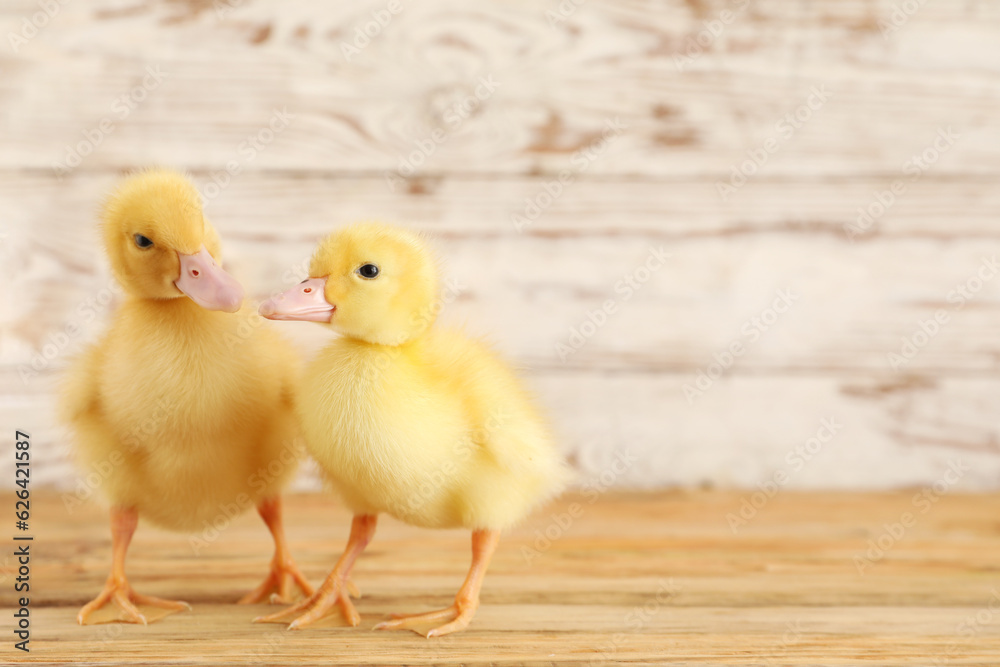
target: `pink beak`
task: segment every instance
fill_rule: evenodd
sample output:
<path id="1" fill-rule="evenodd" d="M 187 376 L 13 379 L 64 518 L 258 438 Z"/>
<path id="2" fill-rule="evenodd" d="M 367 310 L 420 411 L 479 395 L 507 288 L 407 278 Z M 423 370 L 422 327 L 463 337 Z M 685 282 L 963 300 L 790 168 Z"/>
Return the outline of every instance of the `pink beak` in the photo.
<path id="1" fill-rule="evenodd" d="M 180 276 L 174 283 L 178 289 L 202 307 L 211 310 L 219 310 L 227 312 L 236 312 L 241 308 L 245 292 L 238 281 L 220 267 L 203 245 L 197 254 L 189 254 L 178 253 L 180 264 Z"/>
<path id="2" fill-rule="evenodd" d="M 313 278 L 304 281 L 292 289 L 271 297 L 262 303 L 259 308 L 260 315 L 270 320 L 292 320 L 330 323 L 336 307 L 325 299 L 325 290 L 326 278 Z"/>

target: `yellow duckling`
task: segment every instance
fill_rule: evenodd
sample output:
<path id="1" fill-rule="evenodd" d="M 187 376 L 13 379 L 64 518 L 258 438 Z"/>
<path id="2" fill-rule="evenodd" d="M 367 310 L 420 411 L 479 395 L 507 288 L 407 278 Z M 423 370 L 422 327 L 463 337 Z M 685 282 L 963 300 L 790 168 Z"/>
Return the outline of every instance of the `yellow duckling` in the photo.
<path id="1" fill-rule="evenodd" d="M 289 628 L 300 628 L 319 619 L 336 604 L 351 626 L 361 621 L 344 588 L 353 564 L 374 534 L 378 514 L 386 513 L 412 525 L 434 528 L 464 527 L 472 531 L 472 566 L 452 606 L 436 612 L 402 617 L 377 625 L 376 629 L 416 629 L 425 624 L 446 621 L 426 636 L 440 636 L 466 628 L 478 608 L 481 584 L 501 531 L 524 517 L 535 506 L 559 491 L 568 473 L 540 416 L 510 369 L 482 344 L 457 332 L 432 326 L 438 309 L 438 270 L 420 237 L 400 229 L 366 222 L 334 234 L 321 244 L 311 261 L 309 280 L 261 304 L 260 314 L 275 320 L 304 320 L 327 323 L 341 335 L 320 353 L 304 374 L 297 403 L 307 448 L 354 515 L 348 545 L 330 575 L 309 600 L 257 621 L 275 621 L 297 616 Z"/>
<path id="2" fill-rule="evenodd" d="M 140 516 L 167 529 L 193 532 L 254 504 L 273 535 L 276 550 L 268 578 L 240 602 L 259 602 L 275 591 L 279 600 L 288 601 L 293 581 L 309 596 L 313 591 L 293 562 L 284 537 L 279 491 L 297 467 L 296 444 L 298 429 L 292 402 L 298 362 L 293 350 L 268 327 L 254 326 L 252 309 L 241 309 L 244 288 L 219 266 L 220 242 L 214 227 L 203 217 L 198 191 L 183 175 L 163 170 L 149 170 L 127 177 L 110 197 L 103 209 L 103 241 L 115 276 L 127 295 L 105 336 L 72 365 L 67 378 L 61 408 L 74 433 L 83 462 L 111 470 L 102 487 L 111 501 L 112 569 L 102 592 L 77 614 L 82 625 L 94 611 L 113 600 L 124 613 L 126 622 L 147 623 L 137 604 L 175 610 L 189 608 L 186 603 L 142 595 L 132 590 L 124 571 L 125 555 Z"/>

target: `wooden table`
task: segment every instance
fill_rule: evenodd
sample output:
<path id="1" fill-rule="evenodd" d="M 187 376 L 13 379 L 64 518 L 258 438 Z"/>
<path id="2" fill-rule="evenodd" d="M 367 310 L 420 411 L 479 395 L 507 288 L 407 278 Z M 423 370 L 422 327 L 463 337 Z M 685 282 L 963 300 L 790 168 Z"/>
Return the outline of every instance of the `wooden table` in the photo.
<path id="1" fill-rule="evenodd" d="M 32 504 L 31 650 L 28 655 L 12 649 L 12 558 L 3 563 L 0 663 L 264 664 L 503 664 L 898 665 L 1000 665 L 1000 495 L 916 496 L 917 490 L 890 494 L 777 494 L 774 498 L 708 491 L 646 494 L 571 494 L 536 514 L 502 542 L 486 582 L 482 609 L 467 632 L 431 641 L 411 632 L 373 632 L 370 628 L 392 611 L 415 612 L 448 604 L 469 565 L 468 535 L 458 531 L 422 531 L 384 518 L 375 539 L 357 565 L 354 578 L 364 595 L 357 605 L 363 619 L 359 628 L 323 627 L 294 632 L 249 622 L 267 608 L 229 604 L 263 576 L 272 545 L 256 516 L 242 516 L 203 543 L 141 525 L 130 554 L 129 574 L 139 592 L 188 600 L 195 610 L 171 615 L 147 627 L 113 624 L 78 627 L 74 617 L 78 607 L 99 590 L 109 563 L 109 538 L 103 509 L 91 503 L 69 510 L 60 495 L 37 493 Z M 288 535 L 305 574 L 318 583 L 345 543 L 349 515 L 330 497 L 305 495 L 288 497 Z M 744 499 L 759 506 L 745 525 L 730 527 Z M 865 553 L 881 539 L 883 552 Z"/>

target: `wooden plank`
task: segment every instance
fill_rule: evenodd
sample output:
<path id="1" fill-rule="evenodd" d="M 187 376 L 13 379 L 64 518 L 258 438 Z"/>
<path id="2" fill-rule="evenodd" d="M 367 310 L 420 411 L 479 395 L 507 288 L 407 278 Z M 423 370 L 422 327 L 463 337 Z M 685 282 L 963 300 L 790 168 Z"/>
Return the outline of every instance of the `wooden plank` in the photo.
<path id="1" fill-rule="evenodd" d="M 52 170 L 107 119 L 111 126 L 84 161 L 85 168 L 113 169 L 155 162 L 212 170 L 236 159 L 245 170 L 314 170 L 378 174 L 393 170 L 439 127 L 445 134 L 419 167 L 425 173 L 506 174 L 553 173 L 574 168 L 573 154 L 598 141 L 607 121 L 618 118 L 627 128 L 598 159 L 583 161 L 589 174 L 699 176 L 712 181 L 729 177 L 730 169 L 774 137 L 782 145 L 760 170 L 760 176 L 898 174 L 905 160 L 931 145 L 940 127 L 953 126 L 962 139 L 932 167 L 941 174 L 995 174 L 999 137 L 990 121 L 1000 110 L 996 82 L 1000 16 L 992 2 L 934 3 L 921 9 L 886 40 L 877 23 L 892 14 L 892 0 L 812 3 L 809 7 L 783 0 L 753 3 L 689 66 L 676 60 L 731 3 L 622 3 L 593 0 L 553 28 L 543 7 L 528 1 L 492 3 L 455 13 L 440 2 L 408 5 L 358 57 L 347 62 L 340 46 L 372 17 L 351 5 L 315 7 L 312 3 L 246 2 L 220 16 L 209 3 L 153 2 L 127 7 L 108 1 L 67 6 L 16 53 L 3 50 L 0 89 L 8 136 L 0 167 Z M 287 128 L 252 159 L 240 151 L 241 143 L 267 126 L 276 108 L 294 115 Z M 826 85 L 832 96 L 800 128 L 776 128 L 781 119 L 805 105 L 813 87 Z M 0 15 L 0 33 L 18 32 L 36 4 L 26 1 L 6 4 Z M 500 86 L 464 118 L 455 111 L 492 74 Z M 120 98 L 141 86 L 150 65 L 163 71 L 162 81 L 123 105 Z"/>
<path id="2" fill-rule="evenodd" d="M 682 195 L 653 184 L 582 183 L 566 191 L 553 209 L 521 235 L 510 224 L 509 212 L 542 187 L 538 181 L 446 181 L 433 191 L 386 196 L 379 180 L 255 176 L 237 180 L 207 206 L 224 239 L 228 264 L 256 301 L 301 279 L 317 239 L 346 222 L 372 216 L 405 222 L 431 232 L 448 276 L 444 321 L 468 323 L 471 332 L 490 334 L 508 356 L 531 367 L 703 373 L 735 343 L 745 350 L 730 366 L 731 372 L 932 372 L 994 373 L 1000 354 L 998 295 L 994 217 L 1000 213 L 1000 196 L 981 186 L 969 226 L 944 232 L 945 205 L 972 190 L 969 184 L 938 183 L 894 208 L 891 232 L 864 235 L 852 244 L 842 230 L 850 212 L 822 213 L 822 207 L 845 191 L 838 187 L 799 187 L 797 202 L 820 199 L 798 213 L 821 216 L 816 223 L 792 220 L 783 185 L 760 193 L 756 210 L 738 211 L 710 204 L 683 204 Z M 3 364 L 16 368 L 55 364 L 103 329 L 115 295 L 97 238 L 93 212 L 114 177 L 102 175 L 75 178 L 62 185 L 47 177 L 13 176 L 0 190 L 13 214 L 5 246 L 11 278 Z M 277 325 L 309 350 L 322 343 L 326 334 L 319 326 Z M 871 193 L 872 181 L 854 191 Z M 23 298 L 28 285 L 37 298 Z"/>
<path id="3" fill-rule="evenodd" d="M 947 241 L 963 237 L 995 239 L 1000 235 L 994 222 L 1000 214 L 1000 196 L 990 178 L 939 179 L 932 174 L 914 183 L 867 226 L 858 209 L 878 213 L 878 198 L 893 180 L 863 175 L 825 181 L 804 179 L 765 179 L 747 184 L 737 199 L 724 204 L 716 195 L 713 183 L 695 179 L 617 179 L 585 176 L 568 184 L 551 203 L 545 187 L 553 182 L 550 177 L 480 177 L 457 173 L 438 178 L 415 178 L 408 186 L 391 189 L 381 177 L 360 174 L 252 172 L 238 174 L 218 191 L 213 187 L 218 172 L 189 170 L 206 200 L 205 211 L 230 239 L 235 234 L 272 237 L 280 229 L 282 241 L 310 242 L 344 222 L 374 218 L 413 224 L 437 234 L 491 236 L 518 234 L 528 238 L 580 236 L 640 236 L 675 241 L 717 236 L 750 237 L 760 235 L 825 235 L 832 242 L 852 242 L 848 228 L 856 228 L 854 246 L 881 238 L 923 238 Z M 66 244 L 93 243 L 79 235 L 90 236 L 101 200 L 120 176 L 114 172 L 85 170 L 61 180 L 43 171 L 0 171 L 0 199 L 6 212 L 3 223 L 12 240 L 35 229 L 60 229 L 60 238 L 46 238 L 45 249 L 65 255 Z M 516 213 L 527 221 L 517 228 L 512 218 Z"/>
<path id="4" fill-rule="evenodd" d="M 891 547 L 876 566 L 859 576 L 852 559 L 910 504 L 909 494 L 781 494 L 738 536 L 719 518 L 740 500 L 739 493 L 610 494 L 591 504 L 585 496 L 568 496 L 530 518 L 503 539 L 486 580 L 482 607 L 468 631 L 432 642 L 411 633 L 378 633 L 368 629 L 392 611 L 410 611 L 448 604 L 468 564 L 468 537 L 460 531 L 421 531 L 384 518 L 374 541 L 358 562 L 353 576 L 365 595 L 356 603 L 363 619 L 359 628 L 319 627 L 289 634 L 278 626 L 249 623 L 265 607 L 238 607 L 230 602 L 260 578 L 271 552 L 267 534 L 255 516 L 236 518 L 208 548 L 195 555 L 187 538 L 141 526 L 130 552 L 131 583 L 145 593 L 187 598 L 195 608 L 144 627 L 121 625 L 76 626 L 74 611 L 97 591 L 106 574 L 109 547 L 103 510 L 88 504 L 68 513 L 54 494 L 36 494 L 38 524 L 32 549 L 32 652 L 16 661 L 58 665 L 85 655 L 94 665 L 142 660 L 145 664 L 522 664 L 662 664 L 666 660 L 711 665 L 752 665 L 768 660 L 785 665 L 915 665 L 931 656 L 947 656 L 950 665 L 988 665 L 1000 658 L 1000 634 L 989 557 L 1000 545 L 993 523 L 1000 506 L 999 495 L 948 495 Z M 324 576 L 343 544 L 350 516 L 326 496 L 290 496 L 286 521 L 296 558 L 312 581 Z M 573 502 L 585 507 L 535 558 L 526 558 L 557 515 L 567 514 Z M 11 633 L 10 594 L 4 591 L 0 631 Z M 0 567 L 0 576 L 11 576 L 10 559 Z"/>
<path id="5" fill-rule="evenodd" d="M 761 488 L 800 489 L 821 488 L 866 489 L 931 486 L 940 481 L 957 462 L 963 473 L 944 492 L 993 489 L 1000 474 L 995 416 L 1000 410 L 1000 388 L 996 379 L 951 375 L 880 377 L 861 373 L 838 375 L 773 374 L 769 375 L 736 374 L 718 381 L 690 403 L 683 390 L 693 377 L 681 374 L 584 371 L 531 372 L 526 379 L 551 417 L 560 447 L 579 471 L 577 484 L 585 489 L 604 490 L 610 487 L 698 486 L 751 489 L 747 495 Z M 31 431 L 38 452 L 33 474 L 39 483 L 75 490 L 88 471 L 77 472 L 71 464 L 71 438 L 57 423 L 53 409 L 54 375 L 48 372 L 30 387 L 31 393 L 2 396 L 0 418 L 9 427 Z M 306 466 L 294 488 L 316 490 L 321 487 L 314 468 Z M 12 458 L 12 441 L 0 440 L 0 457 Z M 18 386 L 10 374 L 0 377 L 9 390 Z"/>

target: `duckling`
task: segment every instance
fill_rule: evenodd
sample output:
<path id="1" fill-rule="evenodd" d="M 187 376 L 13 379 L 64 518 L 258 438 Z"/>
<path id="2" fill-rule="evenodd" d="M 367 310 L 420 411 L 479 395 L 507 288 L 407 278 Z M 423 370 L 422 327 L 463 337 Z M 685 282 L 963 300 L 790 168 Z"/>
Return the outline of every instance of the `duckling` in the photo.
<path id="1" fill-rule="evenodd" d="M 111 501 L 112 569 L 101 593 L 81 609 L 76 619 L 81 624 L 111 600 L 124 612 L 124 622 L 147 624 L 137 605 L 173 610 L 190 609 L 186 603 L 139 594 L 133 590 L 125 574 L 126 553 L 140 516 L 162 528 L 192 532 L 254 505 L 273 536 L 275 551 L 268 578 L 239 602 L 252 604 L 272 597 L 288 602 L 294 582 L 307 597 L 314 591 L 292 560 L 283 530 L 280 491 L 296 469 L 301 442 L 292 402 L 299 362 L 293 350 L 268 326 L 247 326 L 262 323 L 249 307 L 241 308 L 245 294 L 241 285 L 220 267 L 220 239 L 203 215 L 197 188 L 183 175 L 167 170 L 145 170 L 124 179 L 102 208 L 102 238 L 114 275 L 126 294 L 103 338 L 84 353 L 67 372 L 60 411 L 73 432 L 82 463 L 111 469 L 101 488 Z"/>
<path id="2" fill-rule="evenodd" d="M 423 239 L 411 232 L 375 223 L 362 223 L 337 232 L 322 242 L 312 258 L 308 280 L 262 303 L 258 312 L 272 320 L 302 320 L 323 323 L 340 333 L 306 369 L 296 401 L 307 449 L 354 516 L 346 549 L 315 595 L 279 613 L 254 619 L 263 623 L 293 619 L 289 629 L 302 628 L 318 620 L 336 605 L 352 627 L 361 621 L 345 589 L 353 564 L 374 535 L 378 515 L 384 513 L 412 525 L 430 528 L 464 528 L 472 531 L 472 566 L 452 606 L 428 613 L 404 616 L 376 625 L 376 629 L 414 629 L 445 621 L 424 635 L 439 636 L 465 629 L 478 609 L 481 585 L 502 530 L 517 522 L 540 503 L 559 492 L 568 472 L 536 407 L 509 367 L 484 344 L 457 331 L 436 326 L 438 270 Z"/>

